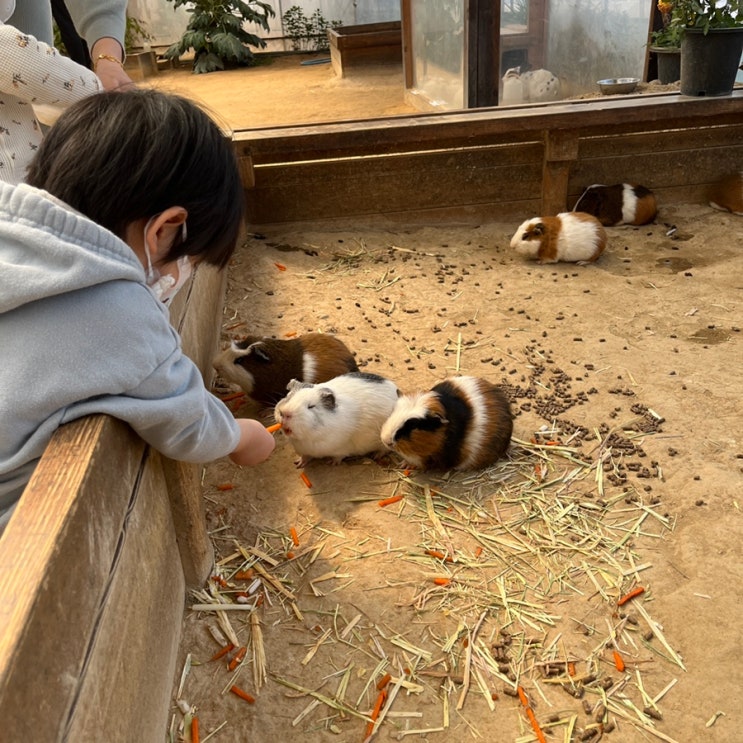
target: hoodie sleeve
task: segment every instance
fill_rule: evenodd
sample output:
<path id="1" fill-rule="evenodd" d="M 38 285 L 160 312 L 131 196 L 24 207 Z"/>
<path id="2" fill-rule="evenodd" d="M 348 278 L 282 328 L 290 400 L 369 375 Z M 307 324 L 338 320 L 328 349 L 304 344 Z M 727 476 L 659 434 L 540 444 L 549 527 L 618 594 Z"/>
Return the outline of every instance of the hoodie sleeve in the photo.
<path id="1" fill-rule="evenodd" d="M 63 423 L 89 414 L 105 413 L 126 421 L 149 444 L 167 456 L 180 461 L 203 463 L 225 456 L 236 448 L 240 437 L 239 427 L 228 408 L 206 389 L 201 373 L 193 362 L 182 352 L 180 338 L 169 322 L 167 311 L 146 287 L 126 287 L 127 281 L 92 289 L 103 301 L 95 303 L 96 310 L 78 308 L 65 313 L 66 317 L 75 316 L 83 334 L 88 323 L 86 371 L 78 389 L 88 389 L 88 395 L 77 395 L 77 401 L 65 407 Z M 108 330 L 104 335 L 100 333 L 101 326 Z"/>
<path id="2" fill-rule="evenodd" d="M 124 49 L 126 21 L 127 0 L 66 0 L 67 7 L 78 31 L 91 47 L 98 40 L 104 37 L 110 37 L 116 39 Z"/>

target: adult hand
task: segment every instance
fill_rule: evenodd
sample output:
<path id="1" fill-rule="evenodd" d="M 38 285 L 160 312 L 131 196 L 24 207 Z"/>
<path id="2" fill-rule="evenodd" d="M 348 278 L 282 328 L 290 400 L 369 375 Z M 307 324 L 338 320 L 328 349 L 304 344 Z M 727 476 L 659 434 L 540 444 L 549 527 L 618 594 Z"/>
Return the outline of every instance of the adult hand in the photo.
<path id="1" fill-rule="evenodd" d="M 91 50 L 91 57 L 93 65 L 93 70 L 101 82 L 105 90 L 121 90 L 133 87 L 136 85 L 124 69 L 123 62 L 123 50 L 118 41 L 109 37 L 103 37 L 94 43 Z"/>

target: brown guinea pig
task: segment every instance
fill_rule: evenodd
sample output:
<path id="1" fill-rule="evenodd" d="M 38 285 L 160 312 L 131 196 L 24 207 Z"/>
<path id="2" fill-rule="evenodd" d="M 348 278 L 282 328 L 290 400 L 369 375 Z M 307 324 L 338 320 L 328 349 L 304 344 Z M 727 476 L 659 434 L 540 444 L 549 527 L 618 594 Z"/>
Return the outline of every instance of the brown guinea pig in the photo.
<path id="1" fill-rule="evenodd" d="M 488 467 L 506 453 L 511 439 L 513 423 L 509 402 L 502 390 L 484 379 L 468 376 L 446 378 L 429 391 L 400 396 L 392 413 L 382 427 L 381 438 L 384 445 L 402 456 L 409 465 L 432 470 L 473 470 Z"/>
<path id="2" fill-rule="evenodd" d="M 342 374 L 359 370 L 352 353 L 343 342 L 333 335 L 322 333 L 308 333 L 297 338 L 282 340 L 267 337 L 249 336 L 239 341 L 235 341 L 215 358 L 213 365 L 222 378 L 239 386 L 254 400 L 262 405 L 272 406 L 286 395 L 287 386 L 292 379 L 311 384 L 327 381 Z"/>
<path id="3" fill-rule="evenodd" d="M 566 212 L 553 216 L 533 218 L 522 223 L 511 239 L 510 247 L 526 257 L 536 259 L 539 263 L 574 262 L 581 265 L 596 261 L 605 249 L 607 241 L 606 231 L 597 218 L 582 212 Z"/>
<path id="4" fill-rule="evenodd" d="M 602 225 L 611 226 L 620 224 L 641 225 L 646 224 L 654 220 L 657 215 L 657 204 L 654 194 L 644 186 L 626 183 L 622 183 L 610 186 L 598 184 L 587 187 L 574 206 L 573 210 L 588 213 L 598 218 Z"/>
<path id="5" fill-rule="evenodd" d="M 710 206 L 719 210 L 729 211 L 738 215 L 743 215 L 743 171 L 726 175 L 710 188 L 708 196 Z"/>

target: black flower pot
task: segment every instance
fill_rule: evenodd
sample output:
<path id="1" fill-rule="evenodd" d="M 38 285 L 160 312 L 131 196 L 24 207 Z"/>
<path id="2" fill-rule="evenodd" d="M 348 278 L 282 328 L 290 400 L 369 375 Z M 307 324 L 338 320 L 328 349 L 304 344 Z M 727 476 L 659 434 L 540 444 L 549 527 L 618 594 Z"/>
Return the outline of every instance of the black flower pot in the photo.
<path id="1" fill-rule="evenodd" d="M 743 26 L 738 28 L 710 29 L 706 36 L 701 29 L 685 29 L 681 44 L 680 92 L 684 95 L 693 96 L 724 96 L 732 93 L 743 50 Z"/>
<path id="2" fill-rule="evenodd" d="M 658 79 L 661 84 L 670 84 L 680 80 L 681 58 L 681 53 L 680 48 L 664 47 L 658 47 L 653 46 L 649 49 L 656 55 Z"/>

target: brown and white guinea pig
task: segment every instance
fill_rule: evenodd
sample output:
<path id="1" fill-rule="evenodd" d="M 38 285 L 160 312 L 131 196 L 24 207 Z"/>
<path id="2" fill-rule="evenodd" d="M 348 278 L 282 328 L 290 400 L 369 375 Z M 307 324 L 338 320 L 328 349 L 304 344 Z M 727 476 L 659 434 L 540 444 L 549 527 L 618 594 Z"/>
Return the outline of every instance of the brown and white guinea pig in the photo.
<path id="1" fill-rule="evenodd" d="M 273 406 L 286 394 L 287 386 L 292 379 L 310 383 L 323 382 L 345 373 L 359 370 L 352 353 L 343 342 L 333 335 L 322 333 L 308 333 L 297 338 L 282 340 L 265 337 L 249 336 L 240 341 L 235 341 L 215 358 L 213 365 L 222 378 L 241 387 L 245 393 L 261 405 Z"/>
<path id="2" fill-rule="evenodd" d="M 511 440 L 513 421 L 509 402 L 502 390 L 484 379 L 468 376 L 446 378 L 430 390 L 400 397 L 393 412 L 382 427 L 381 436 L 384 445 L 402 456 L 408 464 L 424 469 L 437 470 L 470 470 L 488 467 L 505 454 Z"/>
<path id="3" fill-rule="evenodd" d="M 378 453 L 384 450 L 381 442 L 380 429 L 394 408 L 400 393 L 395 383 L 379 375 L 361 372 L 343 374 L 321 384 L 306 384 L 293 379 L 288 386 L 288 394 L 276 404 L 274 412 L 276 421 L 282 425 L 282 431 L 300 456 L 297 466 L 302 468 L 313 458 L 330 458 L 337 464 L 347 457 Z"/>
<path id="4" fill-rule="evenodd" d="M 539 263 L 574 262 L 581 265 L 596 261 L 605 249 L 607 241 L 606 231 L 597 218 L 583 212 L 565 212 L 553 216 L 533 218 L 522 223 L 510 241 L 510 247 L 528 258 L 536 259 Z"/>
<path id="5" fill-rule="evenodd" d="M 738 215 L 743 215 L 743 171 L 730 174 L 722 178 L 710 188 L 708 196 L 710 206 L 719 210 L 729 211 Z"/>
<path id="6" fill-rule="evenodd" d="M 641 225 L 647 224 L 653 221 L 657 215 L 657 203 L 654 193 L 644 186 L 626 183 L 611 185 L 595 184 L 587 187 L 577 201 L 572 211 L 588 213 L 598 218 L 602 225 L 611 226 L 620 224 Z"/>

